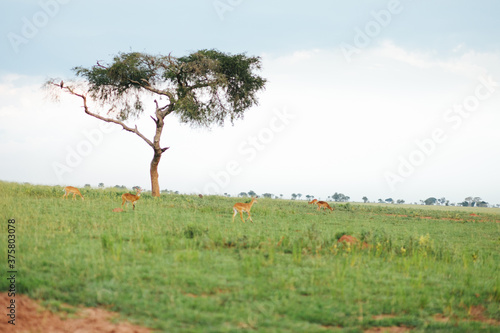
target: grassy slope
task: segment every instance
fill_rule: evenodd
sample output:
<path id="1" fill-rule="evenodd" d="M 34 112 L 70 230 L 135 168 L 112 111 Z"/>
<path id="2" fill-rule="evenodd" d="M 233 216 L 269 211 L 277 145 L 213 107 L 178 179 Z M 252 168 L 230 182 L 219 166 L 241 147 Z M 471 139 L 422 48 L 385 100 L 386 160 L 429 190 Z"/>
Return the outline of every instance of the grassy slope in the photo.
<path id="1" fill-rule="evenodd" d="M 470 217 L 471 211 L 462 208 L 430 210 L 419 206 L 338 205 L 333 213 L 319 212 L 305 202 L 262 199 L 252 208 L 253 223 L 231 222 L 231 206 L 240 199 L 207 196 L 202 199 L 194 196 L 166 195 L 159 199 L 143 196 L 134 211 L 112 214 L 111 209 L 121 204 L 120 193 L 112 190 L 84 190 L 85 201 L 62 200 L 62 188 L 0 183 L 0 209 L 2 220 L 0 247 L 6 252 L 6 227 L 8 218 L 16 218 L 18 291 L 34 298 L 109 308 L 138 323 L 166 331 L 222 332 L 253 328 L 262 331 L 324 331 L 327 327 L 355 331 L 375 326 L 404 325 L 418 330 L 495 331 L 500 319 L 500 215 L 497 209 L 484 209 Z M 345 233 L 361 238 L 373 246 L 367 249 L 340 246 L 336 240 Z M 481 316 L 497 320 L 496 324 L 477 321 L 472 312 L 478 308 L 484 309 Z M 437 313 L 450 318 L 448 323 L 432 320 Z M 0 279 L 0 290 L 8 290 L 7 279 Z M 381 314 L 391 315 L 375 320 Z"/>

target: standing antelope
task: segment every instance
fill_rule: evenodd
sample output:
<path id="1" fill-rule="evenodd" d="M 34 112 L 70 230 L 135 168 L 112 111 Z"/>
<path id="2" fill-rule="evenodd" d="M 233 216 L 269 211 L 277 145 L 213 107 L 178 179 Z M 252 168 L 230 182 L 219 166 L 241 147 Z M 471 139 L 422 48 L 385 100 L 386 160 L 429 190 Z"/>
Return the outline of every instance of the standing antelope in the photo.
<path id="1" fill-rule="evenodd" d="M 257 202 L 256 198 L 252 196 L 252 199 L 250 203 L 236 203 L 233 207 L 234 214 L 233 215 L 233 222 L 234 224 L 234 219 L 238 211 L 240 214 L 240 216 L 244 224 L 245 222 L 243 219 L 243 212 L 247 212 L 248 216 L 247 221 L 249 218 L 252 223 L 253 223 L 253 221 L 250 214 L 250 210 L 253 204 Z"/>
<path id="2" fill-rule="evenodd" d="M 73 186 L 68 186 L 64 188 L 65 194 L 63 195 L 63 199 L 65 199 L 68 195 L 68 194 L 72 193 L 73 195 L 73 199 L 74 201 L 77 194 L 84 200 L 84 197 L 83 197 L 78 189 L 79 188 L 71 187 Z"/>
<path id="3" fill-rule="evenodd" d="M 332 207 L 330 207 L 330 206 L 327 202 L 321 201 L 317 201 L 316 203 L 318 206 L 318 210 L 322 209 L 320 208 L 328 209 L 332 211 L 333 211 Z"/>
<path id="4" fill-rule="evenodd" d="M 136 191 L 136 195 L 130 194 L 131 193 L 126 193 L 122 195 L 122 208 L 125 203 L 128 205 L 129 202 L 133 204 L 133 208 L 135 211 L 135 202 L 139 200 L 140 198 L 140 194 L 142 191 L 142 189 L 141 188 L 137 188 Z"/>

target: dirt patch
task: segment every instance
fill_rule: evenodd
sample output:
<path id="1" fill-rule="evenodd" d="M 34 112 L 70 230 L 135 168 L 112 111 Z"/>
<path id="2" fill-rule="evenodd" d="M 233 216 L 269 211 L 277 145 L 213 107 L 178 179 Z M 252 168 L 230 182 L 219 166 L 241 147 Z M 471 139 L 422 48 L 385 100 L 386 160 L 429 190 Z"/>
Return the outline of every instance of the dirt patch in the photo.
<path id="1" fill-rule="evenodd" d="M 402 326 L 392 326 L 390 327 L 373 327 L 369 329 L 362 331 L 365 333 L 379 333 L 377 332 L 383 333 L 381 332 L 390 333 L 402 333 L 409 332 L 412 330 L 408 327 Z"/>
<path id="2" fill-rule="evenodd" d="M 500 321 L 490 318 L 487 317 L 483 314 L 487 311 L 486 310 L 482 305 L 479 305 L 475 306 L 471 306 L 469 309 L 469 314 L 474 321 L 478 321 L 489 324 L 490 325 L 496 326 L 500 326 Z"/>
<path id="3" fill-rule="evenodd" d="M 450 318 L 445 316 L 442 314 L 437 314 L 433 316 L 434 321 L 440 322 L 442 323 L 446 323 L 450 321 Z"/>
<path id="4" fill-rule="evenodd" d="M 0 332 L 53 333 L 90 333 L 94 332 L 121 333 L 147 333 L 152 332 L 152 330 L 125 322 L 115 323 L 110 322 L 119 315 L 102 309 L 94 308 L 85 308 L 77 309 L 76 313 L 71 315 L 72 318 L 61 318 L 69 316 L 66 314 L 57 314 L 45 309 L 35 301 L 23 295 L 16 295 L 15 299 L 16 309 L 15 327 L 6 320 L 0 320 Z M 0 303 L 2 307 L 10 303 L 10 298 L 7 293 L 0 293 Z M 73 308 L 66 304 L 65 308 Z"/>
<path id="5" fill-rule="evenodd" d="M 469 318 L 463 319 L 453 316 L 451 318 L 446 316 L 442 314 L 437 314 L 433 316 L 434 321 L 446 323 L 452 321 L 475 321 L 485 323 L 492 326 L 500 326 L 500 321 L 498 320 L 486 317 L 484 314 L 486 310 L 482 305 L 473 306 L 467 307 Z"/>
<path id="6" fill-rule="evenodd" d="M 350 244 L 354 244 L 358 245 L 362 248 L 365 249 L 369 247 L 369 246 L 370 245 L 365 242 L 360 243 L 360 241 L 356 238 L 350 235 L 344 235 L 338 239 L 338 243 Z"/>

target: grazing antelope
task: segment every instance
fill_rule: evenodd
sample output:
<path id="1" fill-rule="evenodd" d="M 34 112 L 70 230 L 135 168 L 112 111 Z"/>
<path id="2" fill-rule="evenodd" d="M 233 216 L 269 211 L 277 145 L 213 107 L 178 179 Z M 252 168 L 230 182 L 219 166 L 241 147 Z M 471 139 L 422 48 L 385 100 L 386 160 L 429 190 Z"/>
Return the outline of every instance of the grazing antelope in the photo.
<path id="1" fill-rule="evenodd" d="M 84 197 L 83 197 L 78 189 L 79 188 L 71 187 L 73 186 L 68 186 L 64 188 L 65 194 L 63 195 L 63 199 L 65 199 L 68 195 L 68 194 L 72 193 L 73 195 L 73 199 L 74 201 L 77 194 L 84 200 Z"/>
<path id="2" fill-rule="evenodd" d="M 245 222 L 243 219 L 243 212 L 247 212 L 248 216 L 247 221 L 249 218 L 252 223 L 253 223 L 253 221 L 250 214 L 250 210 L 253 204 L 257 202 L 256 198 L 252 196 L 252 199 L 250 203 L 236 203 L 233 207 L 234 214 L 233 215 L 233 222 L 234 224 L 234 219 L 238 211 L 240 214 L 240 216 L 244 224 Z"/>
<path id="3" fill-rule="evenodd" d="M 333 211 L 333 208 L 331 207 L 330 206 L 327 202 L 321 201 L 317 201 L 316 203 L 318 206 L 318 210 L 322 209 L 320 208 L 328 209 L 332 211 Z"/>
<path id="4" fill-rule="evenodd" d="M 128 205 L 129 202 L 133 204 L 133 208 L 135 211 L 135 202 L 139 200 L 140 198 L 140 194 L 142 191 L 142 189 L 138 188 L 136 190 L 136 195 L 130 194 L 131 193 L 126 193 L 122 195 L 122 208 L 125 203 Z"/>
<path id="5" fill-rule="evenodd" d="M 369 244 L 363 241 L 362 243 L 356 238 L 350 235 L 343 235 L 339 240 L 338 238 L 338 243 L 350 244 L 357 245 L 363 249 L 369 248 L 370 246 Z"/>
<path id="6" fill-rule="evenodd" d="M 318 202 L 318 200 L 316 199 L 311 200 L 313 201 L 308 202 L 308 204 L 314 204 Z"/>

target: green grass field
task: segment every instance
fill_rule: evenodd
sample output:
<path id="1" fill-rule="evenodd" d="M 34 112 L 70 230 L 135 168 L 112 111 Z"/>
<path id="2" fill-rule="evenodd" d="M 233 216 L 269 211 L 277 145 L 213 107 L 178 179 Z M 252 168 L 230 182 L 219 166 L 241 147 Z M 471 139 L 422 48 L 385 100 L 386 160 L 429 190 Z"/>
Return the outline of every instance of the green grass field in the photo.
<path id="1" fill-rule="evenodd" d="M 57 304 L 96 306 L 118 312 L 131 322 L 166 332 L 226 332 L 252 330 L 263 332 L 323 332 L 327 331 L 360 332 L 377 327 L 406 327 L 415 332 L 500 332 L 500 210 L 491 208 L 434 207 L 386 205 L 336 204 L 334 212 L 322 212 L 302 201 L 260 199 L 252 208 L 253 223 L 242 223 L 238 216 L 232 224 L 232 205 L 243 199 L 212 196 L 165 195 L 156 199 L 144 193 L 134 210 L 113 214 L 112 209 L 121 205 L 121 193 L 114 190 L 82 190 L 85 200 L 62 200 L 62 187 L 37 186 L 0 182 L 0 208 L 2 220 L 0 246 L 4 259 L 0 289 L 8 291 L 7 268 L 7 222 L 15 218 L 17 286 L 19 292 L 57 308 Z M 343 245 L 336 241 L 344 234 L 353 235 L 369 244 L 369 248 Z"/>

